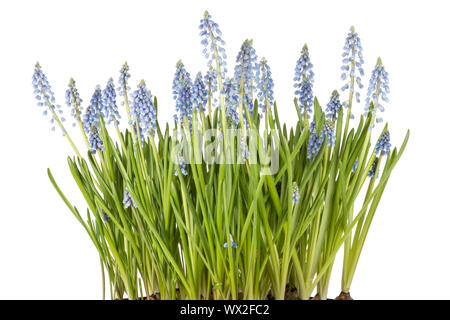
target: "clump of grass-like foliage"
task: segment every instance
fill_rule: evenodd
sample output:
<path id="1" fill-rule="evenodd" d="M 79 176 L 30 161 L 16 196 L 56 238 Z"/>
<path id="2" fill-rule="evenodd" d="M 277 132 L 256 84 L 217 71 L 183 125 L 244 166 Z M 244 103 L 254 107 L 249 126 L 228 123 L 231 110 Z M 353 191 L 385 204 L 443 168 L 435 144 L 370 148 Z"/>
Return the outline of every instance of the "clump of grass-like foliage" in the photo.
<path id="1" fill-rule="evenodd" d="M 48 174 L 58 193 L 86 231 L 99 252 L 105 293 L 108 278 L 111 298 L 155 298 L 156 294 L 162 299 L 284 299 L 287 291 L 300 299 L 309 299 L 316 289 L 318 299 L 326 299 L 333 264 L 340 247 L 344 250 L 341 298 L 347 298 L 361 251 L 374 215 L 392 171 L 403 152 L 409 136 L 409 131 L 400 149 L 391 149 L 387 124 L 373 145 L 371 137 L 389 91 L 388 74 L 379 58 L 369 81 L 365 115 L 356 120 L 356 126 L 352 128 L 352 106 L 359 101 L 363 75 L 361 42 L 353 27 L 345 40 L 342 71 L 344 103 L 336 90 L 324 109 L 313 95 L 314 76 L 307 46 L 303 47 L 295 69 L 294 87 L 296 96 L 292 110 L 299 117 L 296 126 L 290 129 L 280 122 L 274 96 L 271 72 L 266 59 L 258 60 L 251 40 L 245 40 L 237 57 L 233 75 L 227 70 L 224 44 L 219 27 L 206 11 L 199 28 L 209 68 L 204 76 L 200 72 L 192 79 L 181 61 L 177 63 L 173 87 L 176 111 L 173 131 L 157 122 L 158 102 L 142 80 L 133 91 L 129 86 L 130 76 L 128 64 L 123 64 L 117 84 L 111 79 L 103 90 L 97 86 L 85 112 L 74 79 L 70 81 L 66 96 L 66 102 L 86 144 L 85 151 L 80 152 L 63 125 L 64 118 L 40 65 L 36 64 L 33 83 L 38 104 L 63 133 L 75 151 L 67 160 L 72 175 L 86 201 L 87 211 L 78 209 L 62 193 L 49 169 Z M 116 100 L 122 102 L 130 129 L 119 130 L 120 113 Z M 356 206 L 356 199 L 361 199 L 361 206 Z"/>

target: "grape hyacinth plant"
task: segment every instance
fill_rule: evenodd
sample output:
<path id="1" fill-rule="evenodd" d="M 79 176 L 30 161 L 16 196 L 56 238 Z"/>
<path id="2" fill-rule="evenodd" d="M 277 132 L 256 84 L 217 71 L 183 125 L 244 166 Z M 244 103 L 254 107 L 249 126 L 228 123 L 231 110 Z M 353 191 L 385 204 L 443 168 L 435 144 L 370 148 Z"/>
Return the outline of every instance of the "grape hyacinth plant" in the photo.
<path id="1" fill-rule="evenodd" d="M 50 119 L 52 130 L 58 127 L 75 152 L 67 158 L 70 172 L 85 201 L 80 208 L 71 203 L 58 185 L 49 168 L 48 175 L 56 191 L 87 233 L 99 254 L 104 298 L 108 290 L 111 299 L 301 299 L 327 299 L 332 272 L 338 252 L 343 251 L 340 299 L 351 299 L 350 289 L 369 229 L 393 169 L 404 152 L 409 136 L 408 131 L 400 148 L 393 147 L 387 125 L 377 128 L 389 94 L 389 74 L 379 58 L 368 82 L 365 112 L 359 119 L 354 119 L 355 102 L 359 102 L 364 73 L 361 41 L 353 26 L 345 39 L 341 80 L 345 82 L 341 92 L 334 90 L 323 106 L 313 94 L 314 74 L 308 46 L 304 46 L 296 63 L 294 80 L 295 96 L 291 111 L 298 118 L 295 126 L 289 129 L 279 117 L 271 69 L 266 58 L 258 59 L 252 40 L 246 39 L 238 52 L 233 73 L 228 72 L 225 45 L 220 28 L 207 11 L 200 22 L 201 45 L 206 61 L 205 69 L 191 74 L 181 60 L 176 65 L 172 88 L 174 103 L 174 122 L 161 126 L 157 115 L 170 107 L 159 108 L 157 99 L 143 80 L 135 80 L 126 61 L 115 78 L 110 78 L 104 87 L 97 86 L 86 107 L 74 80 L 70 79 L 65 96 L 69 112 L 83 138 L 85 146 L 76 146 L 64 124 L 64 110 L 58 105 L 50 84 L 39 63 L 35 65 L 32 83 L 37 104 Z M 121 131 L 119 125 L 129 126 Z"/>

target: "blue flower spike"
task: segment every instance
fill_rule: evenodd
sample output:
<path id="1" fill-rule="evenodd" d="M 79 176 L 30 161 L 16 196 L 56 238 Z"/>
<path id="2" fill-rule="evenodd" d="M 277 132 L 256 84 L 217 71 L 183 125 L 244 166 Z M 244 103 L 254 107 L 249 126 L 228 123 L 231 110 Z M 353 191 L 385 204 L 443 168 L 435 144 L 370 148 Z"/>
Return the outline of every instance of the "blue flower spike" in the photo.
<path id="1" fill-rule="evenodd" d="M 66 91 L 66 104 L 70 109 L 71 116 L 74 118 L 75 122 L 72 123 L 73 126 L 75 126 L 77 122 L 81 122 L 81 115 L 83 111 L 83 109 L 81 105 L 82 101 L 82 100 L 78 91 L 76 87 L 76 83 L 74 79 L 72 77 L 69 81 L 68 88 Z"/>
<path id="2" fill-rule="evenodd" d="M 339 94 L 337 90 L 333 90 L 329 103 L 327 104 L 326 111 L 326 118 L 333 120 L 331 121 L 336 121 L 340 110 L 341 108 L 341 104 Z"/>
<path id="3" fill-rule="evenodd" d="M 208 95 L 207 99 L 208 109 L 210 113 L 212 107 L 214 103 L 214 106 L 217 102 L 217 98 L 214 98 L 214 93 L 217 92 L 217 72 L 211 65 L 209 69 L 206 73 L 204 77 L 204 82 L 207 89 Z"/>
<path id="4" fill-rule="evenodd" d="M 380 158 L 376 157 L 373 162 L 371 167 L 368 173 L 368 177 L 371 178 L 373 178 L 375 174 L 375 172 L 377 169 L 378 164 L 379 160 L 379 159 Z M 377 171 L 377 179 L 379 174 Z"/>
<path id="5" fill-rule="evenodd" d="M 238 126 L 240 121 L 239 116 L 238 110 L 239 96 L 238 85 L 234 79 L 226 78 L 224 82 L 223 87 L 222 93 L 224 96 L 226 108 L 226 116 L 233 124 L 236 128 Z"/>
<path id="6" fill-rule="evenodd" d="M 272 73 L 266 59 L 263 57 L 258 65 L 256 76 L 256 80 L 258 92 L 259 105 L 263 112 L 264 113 L 266 109 L 271 107 L 274 103 L 274 99 L 273 94 L 274 83 L 272 77 Z"/>
<path id="7" fill-rule="evenodd" d="M 387 96 L 390 92 L 388 74 L 382 62 L 381 58 L 378 58 L 377 63 L 372 73 L 369 83 L 366 100 L 365 113 L 364 113 L 366 117 L 370 111 L 375 117 L 377 110 L 384 112 L 384 106 L 379 102 L 390 102 Z M 381 117 L 376 117 L 376 122 L 379 123 L 383 121 Z M 373 101 L 373 108 L 369 107 L 371 106 L 370 102 Z"/>
<path id="8" fill-rule="evenodd" d="M 114 82 L 111 77 L 108 81 L 106 86 L 102 93 L 102 106 L 103 110 L 102 113 L 105 117 L 105 122 L 106 120 L 109 125 L 112 121 L 116 127 L 119 125 L 120 114 L 119 113 L 116 101 L 116 92 Z"/>
<path id="9" fill-rule="evenodd" d="M 156 109 L 154 105 L 153 97 L 144 80 L 141 80 L 136 89 L 132 95 L 132 102 L 130 110 L 131 115 L 133 120 L 133 125 L 140 128 L 139 133 L 141 139 L 149 135 L 153 135 L 157 128 L 156 119 Z"/>
<path id="10" fill-rule="evenodd" d="M 236 65 L 234 71 L 234 78 L 239 89 L 239 104 L 249 110 L 250 114 L 253 114 L 253 93 L 255 90 L 255 76 L 258 69 L 256 50 L 253 47 L 253 41 L 248 39 L 244 41 L 236 58 Z M 245 112 L 243 116 L 245 119 Z"/>
<path id="11" fill-rule="evenodd" d="M 351 108 L 353 97 L 355 97 L 356 103 L 360 102 L 360 91 L 363 87 L 361 79 L 364 74 L 363 66 L 364 62 L 361 43 L 360 39 L 353 26 L 352 26 L 347 36 L 343 50 L 341 72 L 342 70 L 341 78 L 345 83 L 341 90 L 344 92 L 348 90 L 349 94 L 349 100 L 343 102 L 344 107 L 347 108 L 350 106 L 349 117 L 353 119 L 353 115 L 351 113 Z"/>
<path id="12" fill-rule="evenodd" d="M 334 123 L 332 120 L 328 119 L 325 122 L 325 123 L 322 130 L 325 137 L 327 137 L 327 145 L 330 146 L 334 146 L 336 138 L 334 128 Z"/>
<path id="13" fill-rule="evenodd" d="M 387 155 L 389 152 L 391 146 L 390 139 L 390 134 L 388 130 L 385 130 L 381 135 L 377 142 L 376 146 L 375 147 L 375 154 L 378 155 L 381 151 L 381 155 Z"/>
<path id="14" fill-rule="evenodd" d="M 55 131 L 55 122 L 57 122 L 63 131 L 63 135 L 65 135 L 65 131 L 61 123 L 65 121 L 64 117 L 59 117 L 63 112 L 60 105 L 55 104 L 55 99 L 54 94 L 45 74 L 43 72 L 39 63 L 37 62 L 35 66 L 34 72 L 32 78 L 32 83 L 34 90 L 34 94 L 37 101 L 37 107 L 44 107 L 43 115 L 46 116 L 50 114 L 51 131 Z"/>
<path id="15" fill-rule="evenodd" d="M 211 19 L 211 15 L 205 10 L 204 17 L 200 21 L 199 30 L 200 28 L 201 43 L 204 48 L 203 53 L 208 62 L 208 67 L 213 67 L 218 73 L 220 79 L 224 79 L 227 71 L 227 66 L 226 62 L 227 56 L 224 48 L 225 42 L 222 38 L 222 33 L 220 29 L 218 24 Z M 221 84 L 219 81 L 219 88 L 221 91 Z"/>
<path id="16" fill-rule="evenodd" d="M 172 87 L 173 91 L 173 97 L 176 103 L 176 113 L 174 116 L 175 120 L 181 125 L 184 125 L 186 119 L 188 119 L 190 125 L 192 119 L 193 105 L 192 82 L 189 74 L 186 70 L 182 61 L 180 59 L 177 64 Z"/>
<path id="17" fill-rule="evenodd" d="M 203 79 L 201 72 L 198 72 L 194 81 L 192 88 L 193 110 L 195 110 L 198 112 L 204 112 L 208 99 L 208 91 Z"/>
<path id="18" fill-rule="evenodd" d="M 324 140 L 324 131 L 323 129 L 319 136 L 315 127 L 315 122 L 314 119 L 311 123 L 309 139 L 307 155 L 307 158 L 311 161 L 313 161 L 317 155 L 321 147 Z"/>
<path id="19" fill-rule="evenodd" d="M 308 46 L 305 44 L 302 50 L 299 58 L 296 64 L 294 80 L 295 95 L 297 96 L 298 106 L 300 111 L 303 115 L 303 119 L 306 121 L 310 117 L 309 115 L 312 111 L 313 102 L 314 98 L 312 89 L 314 80 L 314 73 L 312 70 L 313 66 L 310 60 Z"/>
<path id="20" fill-rule="evenodd" d="M 178 156 L 178 162 L 180 169 L 181 173 L 185 176 L 188 175 L 188 171 L 187 171 L 185 162 L 184 158 L 180 153 Z M 178 176 L 178 171 L 176 167 L 174 172 L 175 176 Z"/>
<path id="21" fill-rule="evenodd" d="M 92 126 L 98 129 L 100 124 L 99 123 L 99 116 L 102 112 L 103 108 L 102 101 L 102 93 L 101 89 L 99 85 L 97 85 L 91 98 L 90 103 L 86 110 L 86 111 L 83 117 L 83 126 L 87 134 L 90 134 Z"/>
<path id="22" fill-rule="evenodd" d="M 292 187 L 292 200 L 293 204 L 298 203 L 299 199 L 300 199 L 300 195 L 298 186 L 296 182 L 293 182 Z"/>

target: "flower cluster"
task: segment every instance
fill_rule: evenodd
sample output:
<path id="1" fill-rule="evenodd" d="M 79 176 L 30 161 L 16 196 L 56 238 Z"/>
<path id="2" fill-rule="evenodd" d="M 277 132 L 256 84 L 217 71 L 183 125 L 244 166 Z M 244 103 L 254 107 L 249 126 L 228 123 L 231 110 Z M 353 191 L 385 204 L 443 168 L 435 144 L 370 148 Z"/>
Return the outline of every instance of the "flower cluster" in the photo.
<path id="1" fill-rule="evenodd" d="M 119 83 L 117 90 L 119 94 L 119 95 L 124 96 L 126 92 L 127 92 L 132 89 L 128 86 L 128 79 L 130 78 L 129 67 L 127 62 L 125 62 L 122 67 L 120 71 L 118 83 Z M 121 105 L 124 105 L 124 103 L 122 100 Z"/>
<path id="2" fill-rule="evenodd" d="M 217 90 L 217 72 L 214 68 L 210 67 L 208 71 L 206 73 L 204 77 L 204 82 L 207 88 L 208 96 L 208 105 L 216 104 L 217 103 L 217 99 L 215 97 L 213 101 L 211 100 L 214 94 Z"/>
<path id="3" fill-rule="evenodd" d="M 99 124 L 99 115 L 102 111 L 102 94 L 100 86 L 97 86 L 91 98 L 90 103 L 83 117 L 83 126 L 86 133 L 89 134 L 92 127 L 98 128 Z"/>
<path id="4" fill-rule="evenodd" d="M 48 81 L 46 76 L 43 72 L 39 63 L 36 63 L 34 71 L 32 78 L 32 83 L 34 90 L 35 97 L 38 102 L 37 103 L 38 107 L 42 107 L 46 106 L 48 109 L 44 110 L 43 114 L 44 116 L 48 114 L 49 110 L 51 114 L 50 122 L 52 126 L 52 131 L 56 130 L 54 124 L 56 120 L 55 118 L 56 114 L 62 114 L 61 105 L 55 105 L 55 99 L 54 94 Z M 61 116 L 61 122 L 66 120 Z"/>
<path id="5" fill-rule="evenodd" d="M 362 52 L 362 48 L 360 39 L 353 26 L 352 26 L 346 38 L 342 56 L 343 57 L 341 69 L 344 72 L 340 75 L 342 80 L 347 81 L 344 85 L 341 90 L 344 91 L 348 90 L 351 94 L 355 93 L 356 102 L 360 103 L 360 92 L 355 89 L 355 81 L 359 88 L 360 89 L 364 88 L 361 82 L 361 77 L 365 74 L 362 66 L 364 62 Z M 345 107 L 349 106 L 350 101 L 346 101 L 343 103 Z"/>
<path id="6" fill-rule="evenodd" d="M 153 134 L 157 128 L 156 121 L 156 108 L 155 108 L 152 95 L 149 89 L 148 90 L 145 83 L 143 79 L 138 85 L 137 90 L 133 91 L 132 101 L 132 105 L 130 109 L 131 114 L 135 124 L 141 129 L 140 133 L 142 132 L 143 136 Z"/>
<path id="7" fill-rule="evenodd" d="M 301 54 L 296 64 L 294 80 L 295 95 L 297 96 L 298 100 L 298 105 L 301 112 L 303 112 L 303 115 L 309 118 L 308 112 L 309 114 L 312 110 L 313 100 L 314 99 L 312 90 L 314 74 L 312 70 L 313 65 L 310 60 L 308 46 L 305 44 L 301 52 Z"/>
<path id="8" fill-rule="evenodd" d="M 208 91 L 203 80 L 203 78 L 201 72 L 198 72 L 193 84 L 192 89 L 193 109 L 199 111 L 204 111 L 207 103 L 208 97 Z"/>
<path id="9" fill-rule="evenodd" d="M 315 123 L 314 119 L 311 123 L 309 139 L 307 157 L 309 160 L 313 161 L 317 155 L 321 147 L 324 140 L 324 133 L 323 129 L 319 136 L 315 127 Z"/>
<path id="10" fill-rule="evenodd" d="M 240 142 L 240 147 L 242 160 L 245 161 L 250 157 L 250 154 L 249 149 L 244 137 L 241 137 Z"/>
<path id="11" fill-rule="evenodd" d="M 186 176 L 188 173 L 185 162 L 184 158 L 180 153 L 177 158 L 178 163 L 180 168 L 181 173 Z M 175 176 L 178 176 L 178 171 L 176 167 L 175 168 L 175 173 L 174 171 Z"/>
<path id="12" fill-rule="evenodd" d="M 89 142 L 89 148 L 94 155 L 97 150 L 103 151 L 104 149 L 103 143 L 100 138 L 98 130 L 100 125 L 99 120 L 99 115 L 102 115 L 103 106 L 102 105 L 102 94 L 100 86 L 97 86 L 90 101 L 90 104 L 86 110 L 83 119 L 83 126 L 85 131 L 88 136 Z"/>
<path id="13" fill-rule="evenodd" d="M 381 135 L 375 147 L 375 154 L 377 154 L 378 155 L 381 151 L 381 155 L 385 155 L 388 154 L 391 146 L 390 139 L 390 134 L 388 130 L 385 130 Z"/>
<path id="14" fill-rule="evenodd" d="M 97 150 L 98 151 L 105 151 L 104 145 L 102 140 L 101 139 L 99 134 L 98 129 L 96 126 L 92 126 L 90 129 L 89 134 L 89 147 L 92 154 L 95 154 Z"/>
<path id="15" fill-rule="evenodd" d="M 72 77 L 69 81 L 68 88 L 66 91 L 66 104 L 70 109 L 71 107 L 71 114 L 75 121 L 81 121 L 82 108 L 81 104 L 82 100 L 76 87 L 76 85 L 75 81 Z M 74 127 L 76 123 L 74 121 L 73 125 Z"/>
<path id="16" fill-rule="evenodd" d="M 123 203 L 125 208 L 129 208 L 131 206 L 135 208 L 137 208 L 137 206 L 133 199 L 127 189 L 126 191 L 125 189 Z"/>
<path id="17" fill-rule="evenodd" d="M 237 127 L 240 121 L 239 116 L 237 109 L 239 99 L 239 95 L 238 88 L 234 79 L 226 78 L 224 82 L 223 87 L 222 94 L 224 95 L 226 107 L 226 116 L 231 120 L 233 124 Z"/>
<path id="18" fill-rule="evenodd" d="M 114 121 L 114 125 L 119 125 L 120 114 L 119 113 L 116 101 L 116 93 L 113 79 L 111 77 L 107 83 L 102 95 L 102 112 L 108 124 Z"/>
<path id="19" fill-rule="evenodd" d="M 176 101 L 176 113 L 179 113 L 174 115 L 175 120 L 179 122 L 182 126 L 184 123 L 184 119 L 186 118 L 191 122 L 193 107 L 193 103 L 192 82 L 189 73 L 185 69 L 184 65 L 181 60 L 177 64 L 172 87 L 174 100 Z"/>
<path id="20" fill-rule="evenodd" d="M 326 111 L 326 117 L 334 121 L 336 121 L 341 107 L 341 104 L 339 98 L 339 93 L 335 89 L 332 93 L 329 103 L 327 104 Z"/>
<path id="21" fill-rule="evenodd" d="M 372 178 L 373 176 L 374 178 L 375 173 L 379 160 L 379 159 L 380 158 L 376 157 L 373 162 L 371 167 L 368 173 L 368 177 Z M 378 174 L 377 172 L 377 176 L 378 178 Z"/>
<path id="22" fill-rule="evenodd" d="M 236 65 L 234 71 L 234 77 L 239 89 L 239 103 L 244 107 L 248 109 L 251 115 L 253 112 L 253 95 L 255 80 L 255 74 L 258 69 L 256 50 L 253 47 L 253 41 L 246 39 L 243 43 L 237 56 L 236 61 Z"/>
<path id="23" fill-rule="evenodd" d="M 258 91 L 259 105 L 262 109 L 264 113 L 267 105 L 269 108 L 274 103 L 273 90 L 274 84 L 271 71 L 266 59 L 263 57 L 260 62 L 256 74 L 256 79 L 257 87 Z"/>
<path id="24" fill-rule="evenodd" d="M 219 25 L 211 19 L 211 15 L 205 10 L 204 17 L 200 21 L 199 30 L 200 28 L 200 35 L 202 38 L 201 44 L 204 46 L 203 53 L 206 59 L 208 59 L 208 66 L 212 66 L 214 59 L 219 65 L 218 71 L 216 68 L 217 73 L 219 71 L 223 79 L 227 71 L 226 62 L 226 58 L 227 58 L 224 47 L 225 43 L 221 36 L 222 34 L 219 28 Z"/>
<path id="25" fill-rule="evenodd" d="M 379 58 L 370 78 L 367 95 L 366 102 L 365 111 L 366 109 L 365 115 L 367 116 L 369 111 L 375 114 L 377 109 L 384 113 L 384 108 L 381 104 L 379 100 L 380 96 L 382 101 L 387 102 L 389 101 L 386 95 L 390 93 L 388 73 L 385 69 L 380 58 Z M 376 121 L 377 123 L 382 122 L 382 118 L 377 116 Z M 374 108 L 370 110 L 370 101 L 373 100 Z"/>
<path id="26" fill-rule="evenodd" d="M 336 138 L 334 130 L 334 124 L 332 120 L 327 119 L 322 130 L 323 133 L 326 138 L 327 136 L 327 145 L 330 146 L 334 146 Z"/>
<path id="27" fill-rule="evenodd" d="M 293 203 L 297 203 L 299 201 L 300 197 L 299 190 L 298 186 L 296 182 L 293 182 L 292 187 L 292 201 Z"/>

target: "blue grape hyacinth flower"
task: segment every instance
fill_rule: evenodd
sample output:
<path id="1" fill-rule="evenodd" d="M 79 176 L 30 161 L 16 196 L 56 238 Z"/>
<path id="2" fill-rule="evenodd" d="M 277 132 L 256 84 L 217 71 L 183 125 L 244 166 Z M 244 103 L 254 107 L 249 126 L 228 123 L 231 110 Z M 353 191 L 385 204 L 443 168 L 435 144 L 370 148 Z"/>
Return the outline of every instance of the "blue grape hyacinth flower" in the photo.
<path id="1" fill-rule="evenodd" d="M 127 62 L 125 62 L 120 70 L 118 83 L 117 92 L 118 92 L 120 96 L 123 96 L 131 89 L 128 85 L 128 79 L 130 78 L 129 67 Z M 120 104 L 124 105 L 124 101 Z"/>
<path id="2" fill-rule="evenodd" d="M 345 83 L 341 90 L 343 91 L 349 90 L 349 96 L 353 97 L 354 93 L 356 101 L 358 104 L 360 101 L 360 92 L 357 90 L 363 88 L 361 78 L 364 74 L 363 66 L 364 62 L 361 43 L 360 39 L 353 26 L 352 26 L 346 38 L 342 56 L 343 57 L 341 69 L 342 70 L 341 79 L 345 81 Z M 346 108 L 349 106 L 350 101 L 346 100 L 343 104 Z M 353 118 L 353 115 L 350 116 Z"/>
<path id="3" fill-rule="evenodd" d="M 368 177 L 373 178 L 375 174 L 375 171 L 377 167 L 379 160 L 379 159 L 380 158 L 376 157 L 373 162 L 371 167 L 368 173 Z M 377 174 L 377 179 L 378 177 L 378 172 Z"/>
<path id="4" fill-rule="evenodd" d="M 313 66 L 310 60 L 308 46 L 305 44 L 301 52 L 301 54 L 296 64 L 294 80 L 295 95 L 297 96 L 298 106 L 300 110 L 305 118 L 309 118 L 309 113 L 312 112 L 313 100 L 314 99 L 312 90 L 314 81 L 314 77 Z"/>
<path id="5" fill-rule="evenodd" d="M 55 100 L 54 94 L 45 74 L 43 72 L 39 63 L 37 62 L 35 66 L 34 72 L 32 78 L 32 83 L 34 90 L 35 97 L 37 101 L 37 107 L 44 107 L 43 116 L 50 114 L 51 131 L 55 131 L 55 123 L 57 120 L 58 115 L 62 115 L 63 111 L 61 109 L 61 105 L 55 104 L 56 98 Z M 65 118 L 61 116 L 59 121 L 64 122 Z M 65 135 L 64 129 L 62 134 Z"/>
<path id="6" fill-rule="evenodd" d="M 238 87 L 234 79 L 226 78 L 224 82 L 223 87 L 222 94 L 224 95 L 226 108 L 226 114 L 227 118 L 231 120 L 235 127 L 237 127 L 240 121 L 239 117 L 238 108 L 239 96 Z"/>
<path id="7" fill-rule="evenodd" d="M 264 113 L 266 108 L 267 107 L 272 107 L 274 100 L 273 93 L 274 83 L 272 77 L 272 73 L 266 59 L 263 57 L 258 65 L 256 76 L 256 80 L 258 92 L 259 106 Z"/>
<path id="8" fill-rule="evenodd" d="M 102 96 L 101 89 L 99 85 L 97 85 L 95 90 L 91 98 L 89 106 L 87 108 L 85 113 L 83 117 L 83 126 L 86 133 L 90 134 L 92 126 L 98 129 L 99 125 L 99 115 L 102 111 Z"/>
<path id="9" fill-rule="evenodd" d="M 130 194 L 128 190 L 125 190 L 124 194 L 123 205 L 124 203 L 124 208 L 129 208 L 130 206 L 136 208 L 137 208 L 137 206 Z"/>
<path id="10" fill-rule="evenodd" d="M 375 154 L 378 155 L 381 151 L 381 155 L 385 155 L 388 154 L 391 146 L 390 139 L 390 134 L 388 130 L 385 130 L 381 135 L 378 141 L 377 142 L 375 149 Z"/>
<path id="11" fill-rule="evenodd" d="M 334 128 L 334 122 L 328 119 L 325 122 L 325 123 L 322 130 L 325 137 L 327 137 L 327 145 L 330 146 L 334 146 L 336 138 Z"/>
<path id="12" fill-rule="evenodd" d="M 239 103 L 244 107 L 248 109 L 251 115 L 253 113 L 253 93 L 255 89 L 255 74 L 258 70 L 257 57 L 255 49 L 253 47 L 253 41 L 248 39 L 244 41 L 236 58 L 236 65 L 234 71 L 234 77 L 239 89 Z M 245 112 L 244 115 L 245 118 Z"/>
<path id="13" fill-rule="evenodd" d="M 66 104 L 70 109 L 71 107 L 71 115 L 75 120 L 76 121 L 81 121 L 81 115 L 83 111 L 83 109 L 81 105 L 82 101 L 82 100 L 78 91 L 76 87 L 76 83 L 74 79 L 72 77 L 69 81 L 68 88 L 66 91 Z M 76 126 L 76 122 L 73 122 L 72 126 Z"/>
<path id="14" fill-rule="evenodd" d="M 185 162 L 184 158 L 180 153 L 177 158 L 181 173 L 186 176 L 188 173 Z M 178 176 L 178 171 L 176 167 L 174 172 L 175 176 Z"/>
<path id="15" fill-rule="evenodd" d="M 208 97 L 208 91 L 204 82 L 203 83 L 203 78 L 201 72 L 198 72 L 194 81 L 192 88 L 192 92 L 193 110 L 201 111 L 205 111 L 205 107 L 207 103 Z"/>
<path id="16" fill-rule="evenodd" d="M 327 104 L 326 111 L 326 118 L 336 121 L 340 110 L 341 109 L 341 105 L 339 97 L 339 94 L 337 90 L 333 90 L 329 103 Z"/>
<path id="17" fill-rule="evenodd" d="M 176 103 L 176 113 L 174 116 L 175 120 L 181 125 L 184 125 L 185 118 L 189 119 L 189 123 L 191 123 L 193 108 L 193 104 L 192 83 L 190 75 L 186 70 L 181 60 L 177 64 L 172 87 L 173 91 L 173 97 Z"/>
<path id="18" fill-rule="evenodd" d="M 95 154 L 97 150 L 98 151 L 105 151 L 105 148 L 98 131 L 98 129 L 95 125 L 90 128 L 88 140 L 89 140 L 89 148 L 92 154 Z"/>
<path id="19" fill-rule="evenodd" d="M 156 109 L 154 105 L 153 97 L 149 89 L 147 88 L 144 80 L 141 80 L 136 89 L 133 93 L 132 98 L 132 104 L 130 110 L 131 115 L 134 122 L 133 124 L 140 128 L 139 134 L 140 133 L 144 134 L 141 137 L 149 135 L 154 134 L 157 128 L 156 119 Z"/>
<path id="20" fill-rule="evenodd" d="M 206 73 L 204 77 L 204 82 L 207 89 L 208 95 L 207 100 L 208 98 L 208 105 L 209 107 L 217 103 L 217 98 L 214 98 L 214 94 L 217 90 L 217 71 L 213 69 L 215 68 L 210 67 L 208 71 Z"/>
<path id="21" fill-rule="evenodd" d="M 293 182 L 292 187 L 292 202 L 294 203 L 298 203 L 298 202 L 300 198 L 299 190 L 298 186 L 296 182 Z"/>
<path id="22" fill-rule="evenodd" d="M 102 93 L 102 107 L 103 109 L 102 114 L 104 114 L 105 120 L 108 124 L 114 121 L 114 125 L 119 125 L 120 114 L 119 113 L 116 101 L 116 92 L 114 82 L 111 77 L 108 81 L 106 86 Z"/>
<path id="23" fill-rule="evenodd" d="M 379 57 L 377 63 L 372 73 L 369 83 L 366 100 L 365 113 L 363 113 L 367 116 L 369 111 L 370 112 L 375 115 L 376 111 L 379 110 L 384 113 L 384 106 L 380 102 L 380 97 L 383 102 L 390 102 L 387 96 L 390 92 L 388 74 L 380 58 Z M 383 121 L 381 117 L 377 117 L 376 122 L 378 123 Z M 370 102 L 373 101 L 374 108 L 370 110 Z"/>
<path id="24" fill-rule="evenodd" d="M 319 134 L 318 135 L 317 130 L 315 127 L 315 123 L 314 119 L 311 123 L 309 139 L 307 155 L 307 158 L 312 161 L 314 160 L 318 153 L 321 147 L 324 140 L 324 130 Z"/>
<path id="25" fill-rule="evenodd" d="M 220 29 L 218 24 L 211 19 L 211 15 L 205 10 L 204 17 L 200 21 L 199 30 L 200 28 L 201 44 L 204 46 L 203 53 L 205 57 L 208 61 L 208 67 L 212 67 L 224 78 L 227 71 L 227 66 L 226 61 L 227 57 L 224 46 L 225 46 L 225 42 L 222 38 L 222 33 Z M 219 67 L 217 70 L 217 66 L 212 64 L 214 61 L 218 62 Z"/>

